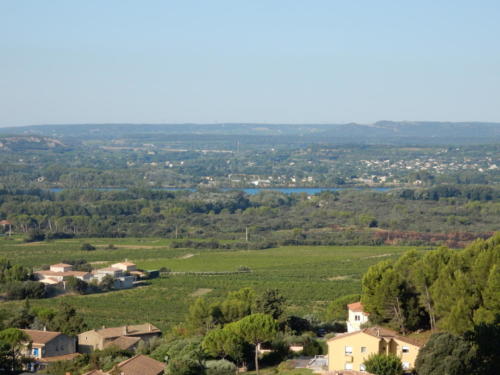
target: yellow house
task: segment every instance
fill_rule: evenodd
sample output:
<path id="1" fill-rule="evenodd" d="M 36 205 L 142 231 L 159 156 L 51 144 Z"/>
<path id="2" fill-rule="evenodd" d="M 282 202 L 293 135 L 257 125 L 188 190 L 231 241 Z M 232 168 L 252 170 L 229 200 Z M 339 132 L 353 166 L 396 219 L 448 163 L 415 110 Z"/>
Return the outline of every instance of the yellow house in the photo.
<path id="1" fill-rule="evenodd" d="M 394 331 L 380 327 L 371 327 L 362 330 L 338 335 L 328 340 L 328 357 L 329 363 L 328 367 L 331 372 L 346 370 L 365 371 L 364 361 L 372 354 L 392 354 L 397 356 L 401 359 L 404 370 L 409 370 L 413 368 L 420 348 L 419 344 L 405 337 L 400 336 Z"/>

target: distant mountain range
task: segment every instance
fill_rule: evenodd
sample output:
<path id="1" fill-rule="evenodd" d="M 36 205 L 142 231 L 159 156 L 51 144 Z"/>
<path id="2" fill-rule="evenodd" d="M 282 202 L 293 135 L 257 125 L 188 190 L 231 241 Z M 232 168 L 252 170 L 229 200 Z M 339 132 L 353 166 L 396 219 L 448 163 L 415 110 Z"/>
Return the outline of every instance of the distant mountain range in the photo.
<path id="1" fill-rule="evenodd" d="M 380 121 L 370 125 L 353 123 L 343 124 L 262 124 L 240 123 L 214 124 L 93 124 L 43 125 L 0 128 L 0 135 L 8 136 L 19 135 L 33 135 L 58 139 L 111 139 L 137 137 L 146 139 L 152 137 L 166 137 L 171 138 L 175 136 L 185 139 L 190 136 L 199 141 L 203 136 L 236 137 L 245 135 L 252 136 L 256 139 L 263 137 L 277 140 L 303 143 L 311 142 L 369 144 L 468 144 L 493 143 L 500 142 L 500 123 L 472 122 L 410 122 Z"/>

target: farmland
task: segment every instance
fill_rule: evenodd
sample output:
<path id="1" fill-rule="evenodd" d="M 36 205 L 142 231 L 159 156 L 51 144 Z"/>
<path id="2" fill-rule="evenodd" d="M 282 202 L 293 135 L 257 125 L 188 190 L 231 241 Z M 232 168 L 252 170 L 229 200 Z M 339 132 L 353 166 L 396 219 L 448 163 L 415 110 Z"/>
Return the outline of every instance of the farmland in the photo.
<path id="1" fill-rule="evenodd" d="M 76 307 L 82 314 L 90 327 L 108 326 L 149 321 L 164 329 L 183 322 L 189 304 L 198 296 L 214 299 L 222 298 L 227 292 L 245 287 L 252 287 L 259 291 L 269 288 L 278 288 L 286 297 L 289 303 L 288 312 L 302 316 L 310 314 L 320 316 L 327 303 L 338 296 L 359 292 L 361 276 L 369 266 L 381 260 L 395 258 L 410 247 L 366 246 L 338 247 L 334 246 L 293 246 L 262 250 L 242 250 L 236 251 L 224 250 L 170 249 L 168 240 L 159 238 L 139 239 L 132 238 L 120 239 L 70 239 L 45 242 L 23 243 L 19 237 L 11 240 L 0 240 L 0 257 L 9 258 L 13 263 L 36 267 L 65 260 L 84 259 L 100 267 L 125 259 L 135 262 L 139 268 L 150 270 L 165 267 L 174 272 L 232 272 L 243 266 L 250 268 L 252 272 L 218 275 L 175 274 L 149 281 L 149 285 L 139 286 L 134 289 L 87 295 L 68 295 L 63 297 L 31 301 L 32 306 L 56 306 L 61 299 Z M 3 302 L 1 308 L 8 310 L 16 309 L 23 302 Z M 89 242 L 97 248 L 93 251 L 80 251 L 82 242 Z M 117 249 L 106 249 L 111 242 Z"/>

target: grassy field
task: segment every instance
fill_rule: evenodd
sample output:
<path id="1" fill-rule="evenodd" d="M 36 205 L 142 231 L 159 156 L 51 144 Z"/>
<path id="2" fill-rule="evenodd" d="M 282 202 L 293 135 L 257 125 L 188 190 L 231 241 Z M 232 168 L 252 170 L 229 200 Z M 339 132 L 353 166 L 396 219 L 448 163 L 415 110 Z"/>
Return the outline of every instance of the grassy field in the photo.
<path id="1" fill-rule="evenodd" d="M 334 298 L 360 291 L 360 279 L 369 266 L 383 259 L 396 258 L 409 247 L 370 247 L 366 246 L 352 247 L 283 247 L 274 249 L 246 251 L 216 251 L 185 249 L 168 249 L 168 240 L 160 239 L 105 239 L 61 240 L 45 243 L 22 243 L 20 239 L 0 240 L 0 257 L 8 258 L 14 263 L 35 266 L 59 262 L 63 260 L 83 258 L 90 262 L 99 262 L 94 266 L 99 267 L 126 259 L 137 263 L 138 267 L 151 270 L 166 267 L 178 272 L 221 271 L 234 271 L 241 266 L 249 267 L 253 272 L 239 274 L 217 275 L 171 275 L 166 278 L 151 280 L 150 284 L 128 290 L 81 296 L 65 296 L 57 298 L 32 301 L 32 305 L 57 306 L 58 300 L 64 300 L 75 306 L 84 316 L 90 327 L 108 326 L 149 321 L 164 329 L 183 321 L 189 304 L 198 296 L 202 295 L 210 299 L 222 298 L 230 291 L 249 286 L 259 291 L 269 288 L 278 288 L 288 298 L 289 312 L 300 315 L 321 313 L 326 305 Z M 80 251 L 81 242 L 88 242 L 97 247 L 96 251 Z M 11 310 L 17 308 L 21 302 L 3 302 L 0 308 Z M 104 248 L 111 242 L 118 248 L 111 251 Z"/>

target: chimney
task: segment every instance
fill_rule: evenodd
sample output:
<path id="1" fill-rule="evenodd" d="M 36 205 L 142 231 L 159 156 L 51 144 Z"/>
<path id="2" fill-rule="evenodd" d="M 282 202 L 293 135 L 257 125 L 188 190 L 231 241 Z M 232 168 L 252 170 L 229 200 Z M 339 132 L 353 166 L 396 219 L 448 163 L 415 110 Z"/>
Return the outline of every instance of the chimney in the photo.
<path id="1" fill-rule="evenodd" d="M 381 329 L 377 328 L 377 336 L 380 337 L 380 330 Z"/>
<path id="2" fill-rule="evenodd" d="M 151 325 L 149 322 L 148 327 L 149 332 L 152 332 L 153 328 L 152 330 L 152 323 Z"/>
<path id="3" fill-rule="evenodd" d="M 123 328 L 123 335 L 127 335 L 128 333 L 128 328 L 126 324 Z"/>
<path id="4" fill-rule="evenodd" d="M 47 327 L 44 325 L 43 327 L 43 331 L 47 331 Z"/>
<path id="5" fill-rule="evenodd" d="M 105 325 L 102 325 L 102 329 L 105 329 L 106 328 Z"/>

